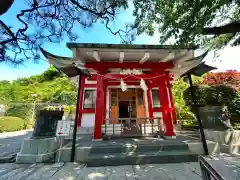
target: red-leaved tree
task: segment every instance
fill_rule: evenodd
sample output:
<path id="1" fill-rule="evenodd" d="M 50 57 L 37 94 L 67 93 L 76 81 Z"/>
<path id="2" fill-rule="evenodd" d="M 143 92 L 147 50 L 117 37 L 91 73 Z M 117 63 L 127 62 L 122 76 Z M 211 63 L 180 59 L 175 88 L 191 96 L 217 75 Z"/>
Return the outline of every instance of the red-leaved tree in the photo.
<path id="1" fill-rule="evenodd" d="M 230 70 L 223 72 L 219 72 L 209 73 L 203 77 L 202 84 L 206 84 L 211 86 L 212 85 L 223 85 L 230 86 L 237 90 L 240 90 L 240 72 L 239 72 L 235 70 Z"/>

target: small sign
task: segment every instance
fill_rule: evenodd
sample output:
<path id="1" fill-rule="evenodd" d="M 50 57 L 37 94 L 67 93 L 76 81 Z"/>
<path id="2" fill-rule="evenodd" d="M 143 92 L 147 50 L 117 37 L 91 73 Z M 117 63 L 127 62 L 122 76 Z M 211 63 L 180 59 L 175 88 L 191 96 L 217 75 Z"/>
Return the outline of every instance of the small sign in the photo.
<path id="1" fill-rule="evenodd" d="M 73 130 L 72 126 L 73 122 L 72 121 L 60 120 L 59 120 L 57 125 L 56 136 L 68 136 L 72 135 L 72 130 Z"/>

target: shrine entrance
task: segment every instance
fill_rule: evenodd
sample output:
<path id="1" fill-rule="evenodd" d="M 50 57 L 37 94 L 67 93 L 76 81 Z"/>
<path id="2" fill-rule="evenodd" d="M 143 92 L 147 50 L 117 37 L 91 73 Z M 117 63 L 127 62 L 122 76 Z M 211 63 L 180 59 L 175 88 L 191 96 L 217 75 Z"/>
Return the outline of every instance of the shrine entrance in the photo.
<path id="1" fill-rule="evenodd" d="M 141 129 L 142 119 L 139 118 L 146 118 L 145 105 L 143 93 L 143 90 L 139 88 L 132 88 L 128 89 L 125 91 L 123 91 L 119 88 L 111 88 L 110 91 L 110 124 L 120 124 L 122 127 L 122 133 L 126 135 L 135 134 L 141 134 Z"/>
<path id="2" fill-rule="evenodd" d="M 119 118 L 124 119 L 128 118 L 133 120 L 130 121 L 135 121 L 135 123 L 139 124 L 143 123 L 139 120 L 135 120 L 138 118 L 144 118 L 146 117 L 146 113 L 144 97 L 144 93 L 142 89 L 138 88 L 132 88 L 125 91 L 120 90 L 122 89 L 116 88 L 111 88 L 110 91 L 110 119 L 115 119 Z M 110 124 L 114 123 L 118 124 L 120 122 L 116 120 L 117 121 L 111 121 Z"/>

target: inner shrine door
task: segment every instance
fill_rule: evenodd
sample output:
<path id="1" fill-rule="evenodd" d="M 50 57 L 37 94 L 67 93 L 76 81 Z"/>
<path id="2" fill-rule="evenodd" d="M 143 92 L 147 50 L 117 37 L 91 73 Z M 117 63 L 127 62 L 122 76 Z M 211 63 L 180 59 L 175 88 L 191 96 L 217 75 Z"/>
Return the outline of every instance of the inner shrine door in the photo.
<path id="1" fill-rule="evenodd" d="M 115 123 L 113 124 L 117 124 L 121 122 L 117 119 L 124 119 L 128 120 L 129 120 L 133 123 L 138 124 L 142 124 L 144 123 L 144 119 L 138 119 L 140 118 L 144 118 L 146 117 L 146 113 L 144 97 L 144 93 L 142 89 L 137 88 L 133 88 L 129 89 L 126 91 L 122 91 L 121 89 L 117 88 L 111 88 L 109 92 L 110 92 L 110 124 Z M 125 120 L 124 121 L 125 124 Z"/>

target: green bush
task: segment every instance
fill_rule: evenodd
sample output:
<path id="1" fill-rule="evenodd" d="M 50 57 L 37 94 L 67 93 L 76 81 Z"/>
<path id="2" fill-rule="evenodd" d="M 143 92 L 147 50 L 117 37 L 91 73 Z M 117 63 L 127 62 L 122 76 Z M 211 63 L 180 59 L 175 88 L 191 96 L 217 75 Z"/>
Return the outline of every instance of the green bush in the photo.
<path id="1" fill-rule="evenodd" d="M 24 129 L 24 120 L 20 118 L 16 117 L 6 116 L 2 116 L 4 117 L 0 117 L 0 132 L 9 132 L 16 131 Z"/>
<path id="2" fill-rule="evenodd" d="M 20 118 L 25 120 L 26 121 L 30 121 L 32 117 L 33 109 L 33 105 L 31 104 L 27 104 L 21 103 L 23 104 L 12 104 L 8 105 L 7 110 L 5 114 L 5 116 L 19 117 Z"/>
<path id="3" fill-rule="evenodd" d="M 196 99 L 197 105 L 202 107 L 205 106 L 227 106 L 231 116 L 231 120 L 232 124 L 234 124 L 240 122 L 240 95 L 236 90 L 231 87 L 222 85 L 209 86 L 205 85 L 196 85 L 192 88 L 194 88 Z M 192 110 L 192 99 L 191 95 L 190 88 L 189 88 L 184 91 L 184 99 L 187 106 Z"/>
<path id="4" fill-rule="evenodd" d="M 232 88 L 228 86 L 219 85 L 213 86 L 201 85 L 200 85 L 193 86 L 193 88 L 195 93 L 196 101 L 199 106 L 207 106 L 205 105 L 214 106 L 225 105 L 230 107 L 232 103 L 236 97 L 237 96 L 237 92 Z M 184 92 L 184 99 L 187 106 L 191 106 L 192 102 L 192 98 L 190 88 L 187 88 Z"/>

